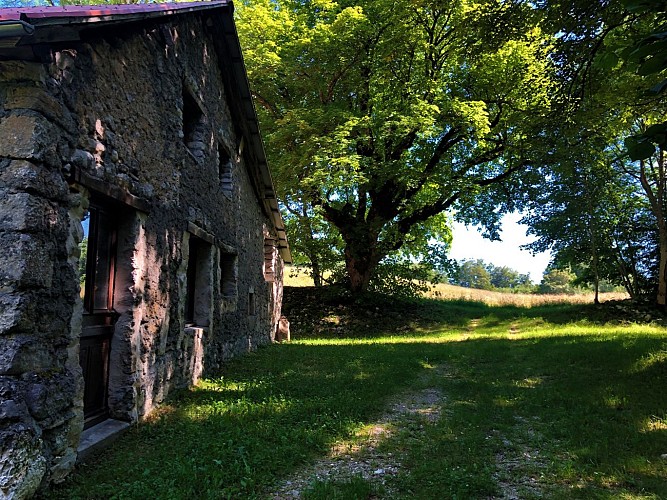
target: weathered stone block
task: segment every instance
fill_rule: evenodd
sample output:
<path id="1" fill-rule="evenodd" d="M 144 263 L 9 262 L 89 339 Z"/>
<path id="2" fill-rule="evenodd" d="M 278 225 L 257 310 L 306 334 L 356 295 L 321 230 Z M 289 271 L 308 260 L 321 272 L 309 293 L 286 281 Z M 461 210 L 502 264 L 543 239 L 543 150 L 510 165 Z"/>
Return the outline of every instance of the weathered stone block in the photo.
<path id="1" fill-rule="evenodd" d="M 50 480 L 55 484 L 61 483 L 74 468 L 77 456 L 76 447 L 70 447 L 65 450 L 63 454 L 55 457 L 53 459 L 51 467 L 49 471 Z"/>
<path id="2" fill-rule="evenodd" d="M 290 341 L 291 338 L 290 333 L 290 325 L 289 321 L 286 316 L 281 316 L 278 325 L 275 338 L 278 342 L 285 341 Z"/>
<path id="3" fill-rule="evenodd" d="M 37 233 L 47 231 L 54 225 L 57 218 L 57 213 L 55 208 L 47 201 L 43 198 L 32 195 L 24 192 L 14 193 L 7 193 L 0 189 L 0 231 L 33 232 Z"/>
<path id="4" fill-rule="evenodd" d="M 0 185 L 7 187 L 10 192 L 22 191 L 37 194 L 52 200 L 63 201 L 67 199 L 68 193 L 68 188 L 67 184 L 60 173 L 34 164 L 28 161 L 20 160 L 8 161 L 6 168 L 0 168 Z"/>
<path id="5" fill-rule="evenodd" d="M 34 329 L 34 305 L 28 296 L 19 292 L 5 289 L 4 292 L 0 281 L 0 335 L 18 332 L 26 332 Z"/>
<path id="6" fill-rule="evenodd" d="M 0 143 L 0 156 L 15 159 L 33 159 L 46 162 L 52 165 L 59 166 L 56 151 L 59 137 L 54 132 L 54 127 L 47 122 L 45 118 L 35 116 L 11 115 L 0 121 L 0 135 L 3 139 Z"/>
<path id="7" fill-rule="evenodd" d="M 65 370 L 53 376 L 47 377 L 33 373 L 22 378 L 27 385 L 27 389 L 24 394 L 24 398 L 32 416 L 39 422 L 42 429 L 54 429 L 62 426 L 66 422 L 74 418 L 74 414 L 70 410 L 74 401 L 82 397 L 82 380 L 81 370 L 79 369 L 75 372 Z"/>
<path id="8" fill-rule="evenodd" d="M 67 131 L 76 130 L 76 126 L 69 111 L 64 107 L 62 103 L 46 92 L 41 87 L 21 86 L 7 88 L 5 92 L 5 100 L 4 107 L 9 110 L 18 109 L 28 109 L 36 111 L 60 125 Z"/>
<path id="9" fill-rule="evenodd" d="M 17 499 L 30 498 L 37 490 L 46 472 L 47 460 L 42 454 L 42 441 L 36 429 L 22 424 L 15 424 L 7 427 L 0 434 L 0 497 L 10 499 Z"/>
<path id="10" fill-rule="evenodd" d="M 39 342 L 36 337 L 25 334 L 18 334 L 0 337 L 0 375 L 19 375 L 27 372 L 38 371 L 44 371 L 53 369 L 55 360 L 52 352 L 44 342 Z M 37 387 L 35 390 L 39 393 L 41 388 Z"/>
<path id="11" fill-rule="evenodd" d="M 46 81 L 47 73 L 45 66 L 41 64 L 22 61 L 10 61 L 0 61 L 0 82 L 31 82 L 35 83 L 40 82 L 42 83 Z"/>
<path id="12" fill-rule="evenodd" d="M 79 149 L 75 150 L 70 159 L 73 165 L 85 170 L 88 169 L 92 169 L 95 165 L 95 158 L 92 154 L 84 150 Z"/>
<path id="13" fill-rule="evenodd" d="M 14 285 L 17 289 L 46 288 L 50 287 L 53 281 L 54 264 L 50 254 L 52 245 L 39 239 L 31 234 L 15 233 L 6 233 L 3 238 L 4 251 L 0 263 L 0 286 Z"/>
<path id="14" fill-rule="evenodd" d="M 79 438 L 83 428 L 83 417 L 82 412 L 79 412 L 80 416 L 74 416 L 73 412 L 69 411 L 67 413 L 68 418 L 61 424 L 50 429 L 43 430 L 42 437 L 43 441 L 47 443 L 55 456 L 63 456 L 68 454 L 68 449 L 77 449 Z"/>

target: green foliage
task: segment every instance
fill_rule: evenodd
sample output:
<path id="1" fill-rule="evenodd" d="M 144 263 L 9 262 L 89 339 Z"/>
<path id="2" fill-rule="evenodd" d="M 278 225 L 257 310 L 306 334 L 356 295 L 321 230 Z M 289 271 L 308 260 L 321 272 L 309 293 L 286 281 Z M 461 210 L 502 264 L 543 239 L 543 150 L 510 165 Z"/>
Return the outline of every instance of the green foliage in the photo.
<path id="1" fill-rule="evenodd" d="M 392 256 L 385 259 L 376 266 L 374 270 L 369 284 L 368 291 L 394 297 L 413 298 L 419 297 L 429 289 L 427 281 L 429 275 L 428 268 L 415 264 L 408 259 Z"/>
<path id="2" fill-rule="evenodd" d="M 569 270 L 565 269 L 550 269 L 545 272 L 539 287 L 539 292 L 547 294 L 571 294 L 575 293 L 573 284 L 577 276 Z"/>
<path id="3" fill-rule="evenodd" d="M 564 88 L 572 89 L 570 110 L 565 120 L 553 128 L 551 134 L 552 150 L 543 169 L 541 189 L 528 194 L 526 223 L 539 240 L 528 246 L 534 251 L 551 250 L 557 266 L 578 269 L 578 282 L 598 286 L 604 280 L 624 287 L 633 297 L 655 290 L 666 278 L 659 273 L 660 240 L 659 227 L 665 222 L 662 211 L 665 177 L 658 153 L 664 147 L 667 135 L 664 119 L 664 66 L 667 62 L 663 37 L 664 12 L 667 4 L 664 0 L 628 0 L 621 2 L 574 2 L 572 8 L 576 16 L 568 22 L 557 48 L 562 64 L 576 69 L 561 72 Z M 561 2 L 547 2 L 550 8 Z"/>
<path id="4" fill-rule="evenodd" d="M 488 268 L 490 276 L 491 285 L 497 289 L 512 289 L 524 287 L 531 284 L 530 276 L 526 274 L 522 274 L 506 266 L 499 266 L 489 265 Z"/>
<path id="5" fill-rule="evenodd" d="M 521 188 L 523 175 L 543 143 L 537 140 L 551 105 L 552 73 L 547 56 L 552 38 L 542 32 L 530 7 L 522 3 L 457 1 L 447 3 L 371 0 L 356 3 L 293 3 L 285 1 L 252 0 L 238 7 L 239 32 L 270 158 L 278 186 L 279 197 L 320 208 L 322 217 L 343 237 L 347 276 L 354 290 L 366 289 L 375 265 L 398 250 L 409 247 L 408 254 L 427 254 L 425 243 L 433 239 L 446 242 L 450 231 L 442 214 L 454 207 L 462 220 L 481 222 L 494 232 L 504 209 L 508 208 Z"/>
<path id="6" fill-rule="evenodd" d="M 647 37 L 625 49 L 623 52 L 630 67 L 634 66 L 638 75 L 646 77 L 656 74 L 662 74 L 667 68 L 667 31 L 653 32 Z M 656 148 L 663 151 L 667 149 L 667 120 L 649 126 L 639 134 L 632 135 L 626 138 L 624 143 L 631 161 L 647 160 L 656 153 Z M 654 82 L 647 93 L 660 96 L 667 88 L 667 78 L 656 83 Z M 656 10 L 664 12 L 667 8 L 667 2 L 655 2 L 661 5 Z M 666 26 L 661 26 L 657 29 L 664 30 Z"/>
<path id="7" fill-rule="evenodd" d="M 485 262 L 481 259 L 475 260 L 467 260 L 456 264 L 456 273 L 452 274 L 450 279 L 450 283 L 465 287 L 488 290 L 496 290 L 500 289 L 512 291 L 532 292 L 532 286 L 529 275 L 524 275 L 506 266 L 497 266 Z"/>
<path id="8" fill-rule="evenodd" d="M 468 260 L 460 264 L 457 279 L 457 284 L 461 286 L 488 290 L 492 288 L 491 278 L 485 263 L 481 260 Z"/>
<path id="9" fill-rule="evenodd" d="M 83 286 L 85 282 L 86 274 L 86 270 L 88 247 L 88 238 L 85 236 L 79 245 L 79 251 L 80 253 L 78 271 L 79 269 L 79 277 L 80 285 Z"/>
<path id="10" fill-rule="evenodd" d="M 312 279 L 316 286 L 320 286 L 330 280 L 326 278 L 332 274 L 337 276 L 343 268 L 342 252 L 343 242 L 337 230 L 323 220 L 320 211 L 305 204 L 299 204 L 288 199 L 283 206 L 287 209 L 284 218 L 286 230 L 289 235 L 294 265 L 307 268 Z"/>

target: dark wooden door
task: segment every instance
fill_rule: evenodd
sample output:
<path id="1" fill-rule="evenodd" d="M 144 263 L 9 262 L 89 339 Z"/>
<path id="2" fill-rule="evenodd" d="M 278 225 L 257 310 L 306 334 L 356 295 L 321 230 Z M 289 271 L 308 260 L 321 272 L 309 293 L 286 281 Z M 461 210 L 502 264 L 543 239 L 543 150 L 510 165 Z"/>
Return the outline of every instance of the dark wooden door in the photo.
<path id="1" fill-rule="evenodd" d="M 82 263 L 85 255 L 85 277 L 82 276 L 82 294 L 84 310 L 80 343 L 80 363 L 83 371 L 84 383 L 84 427 L 90 427 L 108 417 L 108 381 L 111 341 L 117 314 L 113 309 L 113 299 L 116 258 L 116 221 L 111 211 L 104 206 L 91 203 L 88 216 L 84 223 L 85 237 L 82 250 Z"/>

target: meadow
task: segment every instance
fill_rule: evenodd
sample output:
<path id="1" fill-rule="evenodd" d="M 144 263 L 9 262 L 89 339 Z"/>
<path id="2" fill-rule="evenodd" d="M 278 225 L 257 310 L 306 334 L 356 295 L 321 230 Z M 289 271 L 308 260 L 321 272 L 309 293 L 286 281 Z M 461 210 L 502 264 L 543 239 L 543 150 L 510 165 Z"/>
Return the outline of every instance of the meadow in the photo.
<path id="1" fill-rule="evenodd" d="M 659 323 L 639 324 L 609 317 L 591 304 L 491 305 L 474 300 L 433 300 L 372 302 L 348 314 L 374 315 L 362 330 L 309 329 L 300 324 L 293 332 L 293 342 L 268 346 L 228 364 L 224 371 L 171 398 L 147 421 L 133 428 L 114 446 L 83 466 L 64 484 L 48 492 L 48 498 L 180 499 L 191 498 L 302 498 L 590 498 L 667 499 L 667 329 Z M 409 320 L 400 327 L 383 319 L 383 310 L 392 304 L 399 311 L 412 311 Z M 351 305 L 322 305 L 323 318 L 331 307 L 339 311 Z"/>

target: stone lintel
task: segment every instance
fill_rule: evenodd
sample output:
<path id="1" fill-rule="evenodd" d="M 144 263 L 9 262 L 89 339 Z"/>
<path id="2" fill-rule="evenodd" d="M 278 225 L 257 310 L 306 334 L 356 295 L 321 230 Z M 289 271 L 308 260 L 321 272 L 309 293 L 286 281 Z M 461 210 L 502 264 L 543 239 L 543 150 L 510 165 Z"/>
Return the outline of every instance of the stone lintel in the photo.
<path id="1" fill-rule="evenodd" d="M 147 213 L 150 211 L 150 203 L 146 200 L 137 196 L 118 186 L 109 183 L 101 179 L 92 176 L 78 167 L 74 167 L 70 181 L 81 185 L 91 190 L 102 194 L 140 211 Z"/>
<path id="2" fill-rule="evenodd" d="M 206 231 L 192 222 L 189 221 L 187 231 L 195 236 L 212 245 L 215 244 L 216 238 L 210 233 Z"/>

